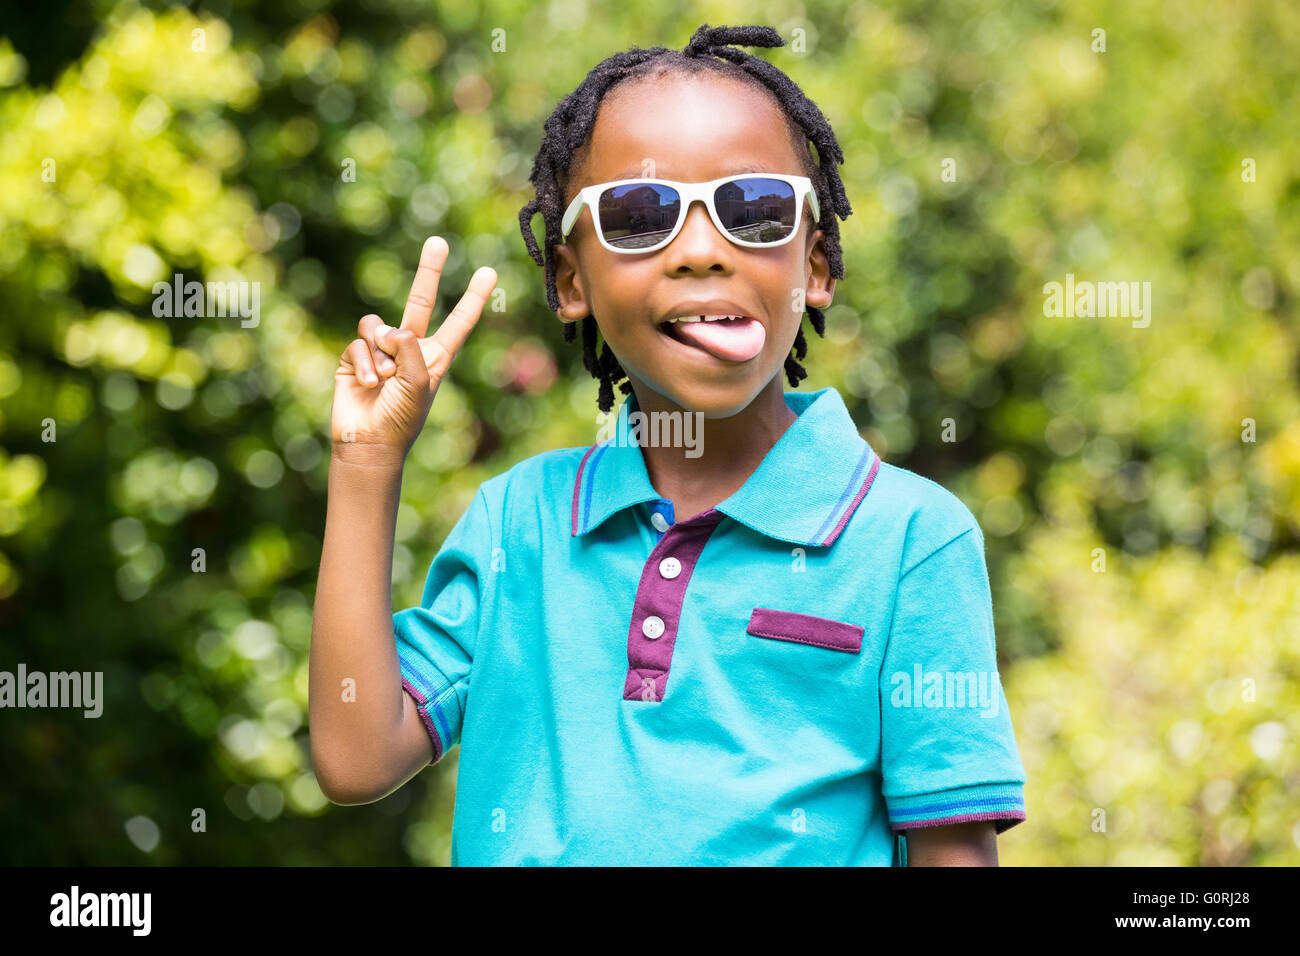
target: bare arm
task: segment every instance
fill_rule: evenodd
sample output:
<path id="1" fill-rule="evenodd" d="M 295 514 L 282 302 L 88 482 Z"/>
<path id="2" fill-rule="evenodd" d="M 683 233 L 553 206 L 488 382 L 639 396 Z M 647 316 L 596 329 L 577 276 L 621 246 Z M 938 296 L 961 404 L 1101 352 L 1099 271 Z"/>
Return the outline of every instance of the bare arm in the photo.
<path id="1" fill-rule="evenodd" d="M 314 610 L 309 666 L 309 715 L 312 762 L 321 791 L 336 804 L 373 803 L 403 784 L 431 761 L 435 751 L 412 698 L 403 691 L 392 618 L 391 576 L 395 525 L 405 458 L 426 420 L 439 383 L 476 322 L 497 277 L 486 267 L 475 272 L 467 291 L 434 335 L 425 337 L 449 248 L 436 236 L 426 242 L 399 329 L 391 328 L 375 315 L 364 316 L 336 371 L 326 523 Z"/>
<path id="2" fill-rule="evenodd" d="M 367 462 L 340 449 L 331 456 L 326 526 L 316 596 L 309 670 L 309 706 L 313 763 L 321 789 L 337 804 L 372 803 L 405 782 L 433 759 L 433 746 L 409 696 L 402 691 L 392 618 L 391 577 L 394 532 L 402 475 L 401 466 Z"/>
<path id="3" fill-rule="evenodd" d="M 908 866 L 998 866 L 995 824 L 991 820 L 941 826 L 912 828 L 906 831 L 907 857 Z"/>

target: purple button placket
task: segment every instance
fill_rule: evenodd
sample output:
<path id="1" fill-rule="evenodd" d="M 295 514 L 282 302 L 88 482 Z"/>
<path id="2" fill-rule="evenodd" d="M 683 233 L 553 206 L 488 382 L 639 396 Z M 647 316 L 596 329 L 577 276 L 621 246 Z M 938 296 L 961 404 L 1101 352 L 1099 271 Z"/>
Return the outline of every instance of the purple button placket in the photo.
<path id="1" fill-rule="evenodd" d="M 629 665 L 622 699 L 631 701 L 658 702 L 663 699 L 679 626 L 685 594 L 691 575 L 706 542 L 724 516 L 715 509 L 710 509 L 688 520 L 678 522 L 669 527 L 652 550 L 643 570 L 636 595 L 627 644 Z"/>

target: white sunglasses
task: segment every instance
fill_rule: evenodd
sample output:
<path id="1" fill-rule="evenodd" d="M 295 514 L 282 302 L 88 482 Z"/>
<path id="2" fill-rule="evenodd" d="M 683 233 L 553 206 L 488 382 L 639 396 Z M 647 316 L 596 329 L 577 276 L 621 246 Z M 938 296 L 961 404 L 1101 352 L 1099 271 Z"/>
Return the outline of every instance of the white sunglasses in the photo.
<path id="1" fill-rule="evenodd" d="M 772 248 L 789 242 L 799 231 L 805 195 L 808 199 L 815 222 L 820 218 L 817 196 L 809 177 L 771 173 L 746 173 L 700 183 L 687 183 L 657 179 L 628 179 L 582 187 L 562 218 L 562 241 L 570 234 L 584 206 L 592 208 L 596 234 L 603 247 L 615 253 L 632 254 L 650 253 L 666 247 L 679 232 L 692 203 L 703 200 L 716 227 L 732 242 L 746 248 Z"/>

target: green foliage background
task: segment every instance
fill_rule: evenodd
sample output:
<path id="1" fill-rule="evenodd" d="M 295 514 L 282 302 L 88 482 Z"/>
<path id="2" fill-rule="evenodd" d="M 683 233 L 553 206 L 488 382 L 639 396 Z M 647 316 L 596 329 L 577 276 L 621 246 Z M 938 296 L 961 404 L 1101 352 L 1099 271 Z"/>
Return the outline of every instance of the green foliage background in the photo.
<path id="1" fill-rule="evenodd" d="M 1175 4 L 1152 2 L 659 3 L 244 0 L 185 7 L 45 4 L 0 28 L 0 669 L 105 671 L 104 717 L 62 711 L 0 711 L 0 843 L 6 863 L 446 863 L 456 754 L 376 805 L 330 806 L 312 777 L 305 725 L 310 617 L 323 522 L 332 372 L 362 313 L 398 318 L 423 238 L 438 233 L 452 245 L 437 322 L 480 264 L 496 268 L 508 307 L 485 315 L 443 386 L 407 469 L 394 566 L 395 606 L 416 604 L 430 558 L 480 482 L 532 453 L 593 442 L 596 388 L 546 307 L 541 270 L 527 257 L 516 223 L 544 118 L 601 58 L 634 45 L 682 47 L 700 23 L 767 23 L 804 47 L 763 51 L 821 106 L 838 133 L 853 216 L 842 224 L 846 267 L 823 341 L 810 334 L 808 390 L 834 384 L 881 455 L 950 487 L 972 508 L 985 531 L 1005 684 L 1028 776 L 1028 820 L 999 841 L 1004 864 L 1300 864 L 1300 446 L 1296 306 L 1300 277 L 1300 11 L 1285 0 Z M 178 270 L 191 279 L 260 281 L 262 321 L 152 315 L 151 285 Z M 1081 280 L 1152 282 L 1153 320 L 1045 317 L 1042 286 L 1069 273 Z"/>

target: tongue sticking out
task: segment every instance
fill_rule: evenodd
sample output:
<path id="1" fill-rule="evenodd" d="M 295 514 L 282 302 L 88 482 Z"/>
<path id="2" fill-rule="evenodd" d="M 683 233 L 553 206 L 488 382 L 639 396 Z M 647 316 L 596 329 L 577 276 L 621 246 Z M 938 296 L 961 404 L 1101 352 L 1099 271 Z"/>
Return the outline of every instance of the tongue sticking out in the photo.
<path id="1" fill-rule="evenodd" d="M 696 346 L 721 359 L 733 361 L 746 361 L 758 355 L 765 343 L 765 330 L 757 320 L 750 318 L 738 319 L 722 319 L 710 321 L 679 322 L 673 326 L 675 337 L 688 344 Z"/>

